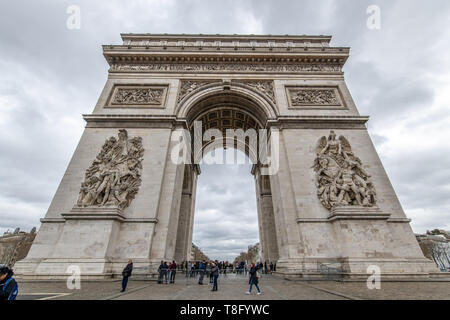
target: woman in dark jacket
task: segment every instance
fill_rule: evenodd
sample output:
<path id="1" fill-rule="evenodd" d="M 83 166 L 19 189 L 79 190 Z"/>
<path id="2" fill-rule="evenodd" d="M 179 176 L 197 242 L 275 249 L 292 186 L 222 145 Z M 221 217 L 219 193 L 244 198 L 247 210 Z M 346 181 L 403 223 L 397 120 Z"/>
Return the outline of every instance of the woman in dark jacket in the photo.
<path id="1" fill-rule="evenodd" d="M 18 293 L 18 288 L 17 283 L 14 278 L 12 278 L 13 274 L 14 274 L 12 270 L 6 266 L 2 266 L 0 269 L 0 301 L 3 300 L 15 300 Z"/>
<path id="2" fill-rule="evenodd" d="M 254 284 L 257 289 L 258 293 L 256 294 L 260 295 L 261 293 L 260 289 L 258 285 L 258 276 L 257 272 L 258 270 L 258 266 L 257 268 L 253 262 L 249 271 L 250 278 L 249 281 L 250 287 L 248 292 L 246 293 L 251 295 L 252 287 Z"/>
<path id="3" fill-rule="evenodd" d="M 128 281 L 128 279 L 131 275 L 132 274 L 133 266 L 132 260 L 129 260 L 127 265 L 123 270 L 122 274 L 123 278 L 122 283 L 122 288 L 121 292 L 125 292 Z"/>

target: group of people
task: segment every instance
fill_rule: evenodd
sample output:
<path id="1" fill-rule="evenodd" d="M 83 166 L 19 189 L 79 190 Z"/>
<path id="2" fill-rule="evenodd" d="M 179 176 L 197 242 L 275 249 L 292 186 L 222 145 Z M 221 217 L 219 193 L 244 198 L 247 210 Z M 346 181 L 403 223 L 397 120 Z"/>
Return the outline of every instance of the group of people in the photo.
<path id="1" fill-rule="evenodd" d="M 166 261 L 161 261 L 160 265 L 158 268 L 158 272 L 159 276 L 158 279 L 158 283 L 162 284 L 164 280 L 166 284 L 170 282 L 171 284 L 175 283 L 176 272 L 177 270 L 177 265 L 175 261 L 173 261 L 169 266 Z"/>
<path id="2" fill-rule="evenodd" d="M 183 262 L 180 266 L 174 261 L 169 264 L 165 261 L 162 260 L 158 268 L 158 284 L 167 283 L 175 283 L 177 269 L 184 271 L 186 268 L 186 277 L 195 277 L 199 274 L 198 284 L 203 285 L 205 274 L 209 279 L 209 283 L 213 285 L 211 291 L 218 291 L 218 279 L 221 272 L 226 275 L 226 270 L 230 268 L 237 273 L 242 270 L 249 274 L 249 290 L 246 294 L 251 294 L 253 286 L 255 286 L 257 290 L 257 295 L 261 294 L 261 291 L 259 287 L 260 272 L 268 273 L 270 267 L 270 272 L 275 271 L 276 265 L 270 262 L 268 266 L 267 262 L 258 264 L 252 263 L 248 266 L 243 262 L 236 264 L 233 269 L 233 265 L 227 262 L 211 261 L 201 260 L 203 261 L 191 262 Z M 133 268 L 133 264 L 131 260 L 129 260 L 127 265 L 123 270 L 122 274 L 123 278 L 122 283 L 122 293 L 126 290 L 128 279 L 131 276 Z"/>

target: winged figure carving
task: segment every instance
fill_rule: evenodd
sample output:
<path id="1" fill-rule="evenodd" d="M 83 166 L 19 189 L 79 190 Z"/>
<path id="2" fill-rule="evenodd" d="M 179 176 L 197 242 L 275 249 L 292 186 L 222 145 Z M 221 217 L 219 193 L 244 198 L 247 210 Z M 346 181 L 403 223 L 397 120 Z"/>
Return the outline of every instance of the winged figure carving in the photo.
<path id="1" fill-rule="evenodd" d="M 316 147 L 316 156 L 313 167 L 316 173 L 316 184 L 318 196 L 322 204 L 328 209 L 338 206 L 349 206 L 356 205 L 370 207 L 376 205 L 376 192 L 372 182 L 370 180 L 370 176 L 363 167 L 362 161 L 353 153 L 350 143 L 345 137 L 341 136 L 337 139 L 334 131 L 330 131 L 329 137 L 322 136 L 319 140 Z"/>

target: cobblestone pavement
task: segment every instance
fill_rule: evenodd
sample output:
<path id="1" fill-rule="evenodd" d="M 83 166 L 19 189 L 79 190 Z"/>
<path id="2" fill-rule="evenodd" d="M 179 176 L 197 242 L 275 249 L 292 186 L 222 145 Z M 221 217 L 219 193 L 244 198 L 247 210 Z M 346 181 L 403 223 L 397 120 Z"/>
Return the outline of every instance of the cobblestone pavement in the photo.
<path id="1" fill-rule="evenodd" d="M 211 292 L 211 286 L 205 276 L 204 285 L 198 285 L 196 278 L 186 278 L 182 275 L 178 276 L 175 284 L 158 284 L 154 281 L 136 281 L 130 280 L 125 293 L 120 293 L 121 281 L 82 281 L 80 290 L 69 290 L 64 282 L 29 281 L 19 282 L 20 290 L 18 299 L 89 300 L 111 299 L 116 300 L 249 300 L 330 300 L 353 299 L 386 299 L 390 300 L 403 299 L 427 299 L 450 300 L 450 282 L 381 282 L 381 290 L 368 290 L 365 282 L 344 282 L 322 281 L 311 282 L 291 281 L 265 276 L 260 281 L 261 295 L 257 295 L 254 287 L 251 295 L 247 295 L 248 287 L 248 280 L 246 276 L 227 275 L 219 277 L 219 291 Z"/>

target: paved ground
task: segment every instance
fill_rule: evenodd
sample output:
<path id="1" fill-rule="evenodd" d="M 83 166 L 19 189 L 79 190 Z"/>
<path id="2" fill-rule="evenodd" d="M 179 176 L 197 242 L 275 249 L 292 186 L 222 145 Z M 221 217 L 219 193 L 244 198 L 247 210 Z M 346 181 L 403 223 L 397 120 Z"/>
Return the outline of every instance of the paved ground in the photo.
<path id="1" fill-rule="evenodd" d="M 119 293 L 121 281 L 106 281 L 102 282 L 82 281 L 80 290 L 68 290 L 65 282 L 28 281 L 20 283 L 20 293 L 18 299 L 37 299 L 48 300 L 73 299 L 98 300 L 102 299 L 125 300 L 243 300 L 328 300 L 353 299 L 427 299 L 450 300 L 450 282 L 382 282 L 380 290 L 368 290 L 365 282 L 345 282 L 321 281 L 313 282 L 291 281 L 265 276 L 260 281 L 262 294 L 258 296 L 255 291 L 250 295 L 245 294 L 248 290 L 248 281 L 246 276 L 227 275 L 227 277 L 221 276 L 219 283 L 219 291 L 211 293 L 211 287 L 206 279 L 204 286 L 198 285 L 196 279 L 179 276 L 175 284 L 158 284 L 153 281 L 130 281 L 126 293 Z"/>

